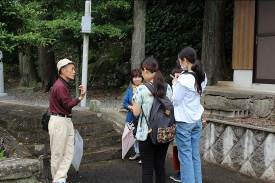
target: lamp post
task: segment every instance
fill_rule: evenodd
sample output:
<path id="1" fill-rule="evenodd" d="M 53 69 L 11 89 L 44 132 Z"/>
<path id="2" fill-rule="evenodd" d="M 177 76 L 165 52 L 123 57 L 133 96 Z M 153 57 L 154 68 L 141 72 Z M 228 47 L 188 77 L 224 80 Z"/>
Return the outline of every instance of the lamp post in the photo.
<path id="1" fill-rule="evenodd" d="M 88 60 L 89 42 L 89 33 L 91 33 L 91 2 L 90 0 L 86 0 L 85 3 L 85 16 L 82 17 L 82 22 L 81 22 L 83 37 L 83 48 L 82 67 L 82 84 L 86 86 L 87 88 L 87 84 L 88 66 Z M 84 98 L 81 102 L 80 106 L 82 107 L 86 107 L 86 94 Z"/>
<path id="2" fill-rule="evenodd" d="M 4 79 L 3 68 L 3 64 L 2 60 L 3 56 L 2 51 L 0 51 L 0 98 L 1 96 L 5 96 L 8 94 L 4 93 Z"/>

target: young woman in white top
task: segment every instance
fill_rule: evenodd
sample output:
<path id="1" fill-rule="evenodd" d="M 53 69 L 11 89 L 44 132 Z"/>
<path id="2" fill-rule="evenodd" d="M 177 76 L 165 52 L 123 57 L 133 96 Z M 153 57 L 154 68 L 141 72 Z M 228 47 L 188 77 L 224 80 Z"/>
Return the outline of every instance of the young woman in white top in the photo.
<path id="1" fill-rule="evenodd" d="M 200 102 L 201 96 L 207 82 L 206 76 L 202 68 L 201 63 L 197 59 L 195 50 L 191 47 L 187 47 L 180 51 L 178 55 L 178 60 L 183 70 L 186 70 L 178 77 L 173 80 L 173 99 L 174 110 L 176 122 L 176 141 L 178 149 L 180 163 L 181 179 L 182 183 L 202 183 L 201 163 L 200 156 L 200 139 L 202 127 L 202 116 L 204 109 Z"/>

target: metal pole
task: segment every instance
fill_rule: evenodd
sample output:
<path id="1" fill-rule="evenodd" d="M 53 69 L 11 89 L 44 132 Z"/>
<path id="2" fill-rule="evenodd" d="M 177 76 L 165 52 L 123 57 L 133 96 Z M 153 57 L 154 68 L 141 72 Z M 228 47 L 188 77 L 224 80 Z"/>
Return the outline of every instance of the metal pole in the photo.
<path id="1" fill-rule="evenodd" d="M 89 40 L 89 34 L 85 33 L 84 32 L 83 39 L 83 50 L 82 67 L 82 84 L 86 86 L 87 88 L 87 84 L 88 66 L 88 58 Z M 85 2 L 85 16 L 90 17 L 91 17 L 91 1 L 87 0 Z M 80 106 L 82 107 L 86 107 L 86 96 L 87 96 L 86 94 L 84 98 L 81 102 Z"/>

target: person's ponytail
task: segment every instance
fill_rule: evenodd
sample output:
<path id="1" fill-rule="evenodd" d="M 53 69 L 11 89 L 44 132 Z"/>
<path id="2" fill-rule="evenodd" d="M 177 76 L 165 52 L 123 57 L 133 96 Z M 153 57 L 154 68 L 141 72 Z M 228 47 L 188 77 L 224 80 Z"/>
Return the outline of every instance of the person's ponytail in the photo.
<path id="1" fill-rule="evenodd" d="M 192 66 L 191 69 L 195 74 L 196 75 L 195 80 L 196 78 L 196 85 L 197 91 L 201 96 L 202 92 L 202 88 L 201 85 L 202 83 L 205 79 L 205 75 L 201 62 L 198 60 L 196 60 Z"/>
<path id="2" fill-rule="evenodd" d="M 165 96 L 165 92 L 166 93 L 164 84 L 165 84 L 163 75 L 162 74 L 159 70 L 157 70 L 155 75 L 153 84 L 155 89 L 155 91 L 154 96 L 161 97 Z"/>

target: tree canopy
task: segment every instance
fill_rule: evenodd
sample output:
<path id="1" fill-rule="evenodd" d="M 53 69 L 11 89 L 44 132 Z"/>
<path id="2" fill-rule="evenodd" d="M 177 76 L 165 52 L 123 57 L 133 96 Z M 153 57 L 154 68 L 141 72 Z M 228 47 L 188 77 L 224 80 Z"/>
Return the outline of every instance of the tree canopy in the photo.
<path id="1" fill-rule="evenodd" d="M 5 63 L 10 63 L 18 66 L 18 56 L 19 52 L 26 52 L 26 48 L 30 47 L 33 60 L 35 65 L 34 69 L 39 69 L 39 56 L 37 49 L 45 47 L 54 54 L 55 61 L 62 57 L 66 57 L 73 58 L 76 62 L 80 63 L 82 52 L 81 18 L 84 14 L 84 1 L 72 0 L 65 1 L 61 0 L 2 0 L 0 3 L 0 50 L 4 51 L 5 59 Z M 130 71 L 131 43 L 133 27 L 133 12 L 134 0 L 93 0 L 91 9 L 92 19 L 92 32 L 90 36 L 89 63 L 89 79 L 91 84 L 109 83 L 113 86 L 120 86 L 128 82 L 127 76 Z M 154 55 L 160 62 L 162 70 L 168 74 L 175 65 L 175 60 L 180 49 L 186 46 L 193 46 L 201 55 L 204 4 L 204 0 L 183 0 L 167 1 L 147 0 L 146 17 L 146 28 L 145 51 L 147 56 Z M 232 24 L 226 24 L 225 31 L 225 44 L 225 50 L 226 58 L 231 57 L 232 32 Z M 232 21 L 232 2 L 227 1 L 226 12 L 226 20 Z M 110 80 L 116 80 L 113 82 L 107 82 Z M 38 77 L 38 81 L 42 79 Z"/>

